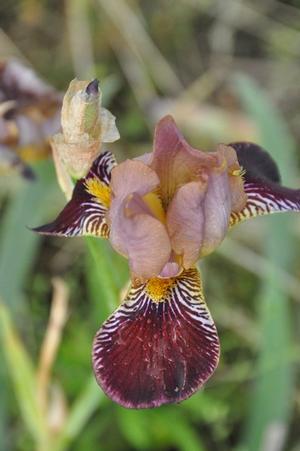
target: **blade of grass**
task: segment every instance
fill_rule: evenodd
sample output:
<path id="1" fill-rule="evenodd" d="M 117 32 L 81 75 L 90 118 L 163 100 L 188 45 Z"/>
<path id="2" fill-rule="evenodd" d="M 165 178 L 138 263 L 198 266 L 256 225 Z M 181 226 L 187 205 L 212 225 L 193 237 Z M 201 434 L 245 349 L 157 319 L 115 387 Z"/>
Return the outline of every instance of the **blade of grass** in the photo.
<path id="1" fill-rule="evenodd" d="M 40 236 L 30 231 L 27 227 L 39 223 L 46 216 L 47 210 L 55 193 L 55 188 L 53 184 L 54 176 L 53 169 L 49 162 L 41 162 L 34 168 L 37 175 L 37 181 L 30 183 L 26 183 L 16 192 L 15 197 L 11 200 L 4 218 L 0 240 L 0 293 L 14 313 L 19 313 L 25 310 L 25 303 L 23 297 L 23 288 L 26 278 L 32 267 L 40 240 Z"/>
<path id="2" fill-rule="evenodd" d="M 176 94 L 182 87 L 180 82 L 170 65 L 157 48 L 146 31 L 144 25 L 134 10 L 125 0 L 110 0 L 109 2 L 105 0 L 98 0 L 100 6 L 107 15 L 111 22 L 115 25 L 116 29 L 126 43 L 128 47 L 137 59 L 146 64 L 149 72 L 151 74 L 157 85 L 163 92 Z"/>
<path id="3" fill-rule="evenodd" d="M 145 118 L 147 118 L 147 114 L 150 102 L 157 97 L 157 94 L 146 67 L 142 64 L 140 60 L 136 58 L 134 54 L 129 50 L 125 44 L 123 45 L 111 38 L 110 41 L 111 45 L 119 60 L 121 66 L 135 97 L 137 103 L 141 109 L 146 114 Z"/>
<path id="4" fill-rule="evenodd" d="M 300 303 L 300 281 L 294 276 L 290 274 L 281 267 L 273 267 L 275 262 L 269 259 L 268 256 L 263 256 L 254 251 L 243 244 L 227 237 L 226 239 L 218 249 L 217 252 L 231 261 L 241 266 L 261 278 L 265 278 L 271 268 L 276 272 L 282 287 L 287 294 L 296 301 Z M 271 222 L 274 220 L 271 217 Z"/>
<path id="5" fill-rule="evenodd" d="M 46 450 L 48 441 L 46 424 L 45 419 L 41 413 L 38 403 L 36 393 L 36 383 L 33 365 L 20 339 L 15 332 L 8 310 L 2 301 L 0 301 L 0 325 L 2 340 L 2 344 L 7 364 L 10 377 L 13 383 L 16 396 L 20 409 L 23 421 L 31 434 L 40 450 Z"/>
<path id="6" fill-rule="evenodd" d="M 71 442 L 75 440 L 80 433 L 91 416 L 105 401 L 105 397 L 103 393 L 99 388 L 93 376 L 87 383 L 83 390 L 74 403 L 71 409 L 63 429 L 55 444 L 53 447 L 52 451 L 62 451 L 68 448 Z"/>
<path id="7" fill-rule="evenodd" d="M 250 451 L 267 450 L 281 450 L 284 442 L 292 407 L 292 395 L 294 390 L 293 377 L 293 368 L 286 356 L 291 347 L 291 333 L 290 316 L 288 300 L 280 282 L 275 266 L 288 270 L 291 264 L 293 256 L 293 244 L 288 232 L 289 217 L 279 215 L 265 220 L 271 220 L 264 251 L 265 255 L 272 263 L 267 272 L 261 289 L 261 293 L 257 301 L 260 307 L 259 312 L 259 317 L 261 332 L 261 347 L 257 365 L 259 375 L 256 380 L 251 398 L 249 413 L 244 440 L 245 448 Z M 237 91 L 246 110 L 256 123 L 261 137 L 261 145 L 270 151 L 280 168 L 284 179 L 292 174 L 294 145 L 284 123 L 279 114 L 256 84 L 244 76 L 238 76 L 235 81 Z"/>
<path id="8" fill-rule="evenodd" d="M 94 61 L 92 44 L 92 40 L 88 18 L 88 13 L 89 3 L 84 0 L 69 0 L 65 2 L 66 8 L 67 27 L 69 36 L 70 50 L 75 74 L 80 79 L 94 78 Z"/>

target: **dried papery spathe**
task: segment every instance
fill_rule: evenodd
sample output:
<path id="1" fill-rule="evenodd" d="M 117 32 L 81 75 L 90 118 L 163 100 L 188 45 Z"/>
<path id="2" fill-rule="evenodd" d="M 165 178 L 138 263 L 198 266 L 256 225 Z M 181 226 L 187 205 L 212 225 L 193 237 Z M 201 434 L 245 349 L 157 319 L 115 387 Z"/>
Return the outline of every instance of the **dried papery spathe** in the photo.
<path id="1" fill-rule="evenodd" d="M 62 133 L 54 135 L 51 141 L 57 170 L 58 178 L 64 192 L 70 197 L 70 193 L 68 177 L 72 177 L 77 179 L 86 175 L 93 162 L 101 152 L 103 143 L 116 141 L 119 137 L 119 133 L 115 124 L 115 117 L 106 109 L 102 107 L 102 93 L 97 79 L 90 82 L 74 79 L 70 84 L 68 89 L 64 97 L 61 117 L 62 129 Z M 64 167 L 57 167 L 60 165 Z"/>

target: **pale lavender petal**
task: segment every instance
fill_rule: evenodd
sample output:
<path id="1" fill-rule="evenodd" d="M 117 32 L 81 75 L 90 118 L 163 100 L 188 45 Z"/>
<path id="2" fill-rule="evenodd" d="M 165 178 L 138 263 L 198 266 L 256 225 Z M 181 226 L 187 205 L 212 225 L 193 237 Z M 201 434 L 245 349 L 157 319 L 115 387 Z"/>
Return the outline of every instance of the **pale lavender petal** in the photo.
<path id="1" fill-rule="evenodd" d="M 171 251 L 171 247 L 166 228 L 159 220 L 154 217 L 146 204 L 143 205 L 142 197 L 137 200 L 138 195 L 130 195 L 120 202 L 119 198 L 113 200 L 111 206 L 109 214 L 111 228 L 110 239 L 113 247 L 121 254 L 128 258 L 131 271 L 133 278 L 144 280 L 158 275 L 169 259 Z"/>
<path id="2" fill-rule="evenodd" d="M 152 160 L 152 156 L 153 156 L 152 152 L 148 152 L 150 153 L 146 153 L 139 156 L 135 158 L 135 160 L 140 161 L 149 166 L 150 166 Z"/>
<path id="3" fill-rule="evenodd" d="M 154 216 L 151 210 L 140 195 L 135 192 L 127 197 L 127 201 L 126 206 L 125 213 L 127 213 L 128 217 L 139 214 L 145 214 L 149 215 Z"/>
<path id="4" fill-rule="evenodd" d="M 142 196 L 147 193 L 153 190 L 158 186 L 159 182 L 157 174 L 143 162 L 135 160 L 126 160 L 117 166 L 112 170 L 111 185 L 112 191 L 115 197 L 121 201 L 130 194 L 136 192 Z"/>
<path id="5" fill-rule="evenodd" d="M 171 116 L 167 116 L 160 120 L 156 127 L 154 139 L 154 149 L 150 166 L 158 174 L 161 184 L 161 190 L 164 203 L 168 204 L 177 188 L 184 184 L 199 178 L 211 168 L 219 165 L 219 155 L 216 153 L 205 153 L 192 148 L 186 141 L 176 125 L 174 120 Z"/>
<path id="6" fill-rule="evenodd" d="M 187 268 L 194 264 L 198 259 L 212 252 L 221 243 L 225 236 L 228 229 L 231 210 L 231 194 L 228 176 L 226 172 L 210 174 L 207 183 L 201 182 L 190 182 L 179 189 L 176 193 L 168 209 L 167 216 L 167 224 L 173 250 L 183 258 L 183 266 Z"/>
<path id="7" fill-rule="evenodd" d="M 205 193 L 207 188 L 206 184 L 198 182 L 191 182 L 181 187 L 177 192 L 170 204 L 167 213 L 167 225 L 173 250 L 183 258 L 183 266 L 187 268 L 194 264 L 198 259 L 203 239 L 204 229 L 204 216 L 203 212 Z"/>
<path id="8" fill-rule="evenodd" d="M 181 267 L 179 265 L 176 261 L 168 261 L 163 268 L 159 275 L 162 278 L 171 278 L 175 277 L 179 275 L 181 271 Z"/>
<path id="9" fill-rule="evenodd" d="M 209 180 L 207 192 L 205 198 L 204 212 L 205 218 L 205 222 L 204 237 L 200 253 L 200 257 L 203 257 L 209 254 L 219 246 L 225 237 L 228 230 L 231 211 L 231 194 L 228 177 L 226 173 L 220 174 L 212 174 Z"/>
<path id="10" fill-rule="evenodd" d="M 113 169 L 111 184 L 113 196 L 109 212 L 108 219 L 110 223 L 111 229 L 110 239 L 113 246 L 117 251 L 129 259 L 129 264 L 133 277 L 143 280 L 152 277 L 157 276 L 169 259 L 171 251 L 171 247 L 166 228 L 163 223 L 156 218 L 142 197 L 157 188 L 159 184 L 159 179 L 155 172 L 141 161 L 133 160 L 127 160 Z"/>

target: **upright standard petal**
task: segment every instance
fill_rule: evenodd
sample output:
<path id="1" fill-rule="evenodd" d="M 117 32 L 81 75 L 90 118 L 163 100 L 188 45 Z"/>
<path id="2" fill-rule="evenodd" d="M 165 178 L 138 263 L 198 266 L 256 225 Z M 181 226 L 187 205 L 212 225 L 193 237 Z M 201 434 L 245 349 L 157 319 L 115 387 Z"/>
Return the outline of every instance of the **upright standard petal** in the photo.
<path id="1" fill-rule="evenodd" d="M 272 159 L 269 154 L 256 144 L 245 142 L 239 142 L 230 144 L 236 151 L 239 162 L 245 171 L 244 177 L 244 189 L 247 195 L 247 202 L 244 208 L 240 211 L 232 212 L 230 222 L 231 226 L 245 220 L 256 216 L 279 212 L 300 211 L 300 190 L 286 188 L 280 184 L 280 175 L 276 164 Z"/>
<path id="2" fill-rule="evenodd" d="M 210 254 L 212 252 L 221 244 L 228 230 L 232 203 L 231 191 L 229 185 L 229 179 L 227 173 L 223 172 L 221 173 L 211 173 L 208 182 L 207 192 L 206 193 L 204 203 L 203 212 L 205 219 L 204 223 L 203 240 L 199 257 L 203 257 Z"/>
<path id="3" fill-rule="evenodd" d="M 111 230 L 110 240 L 115 250 L 129 259 L 129 264 L 133 278 L 144 280 L 158 275 L 168 261 L 171 253 L 171 247 L 166 228 L 162 221 L 163 210 L 159 208 L 159 197 L 152 192 L 158 187 L 159 180 L 155 172 L 143 163 L 136 160 L 127 160 L 116 167 L 112 172 L 111 186 L 112 190 L 112 201 L 108 216 Z"/>
<path id="4" fill-rule="evenodd" d="M 178 189 L 169 206 L 167 214 L 167 224 L 172 247 L 177 254 L 182 255 L 183 267 L 188 268 L 195 264 L 198 259 L 209 254 L 221 244 L 228 230 L 232 203 L 228 176 L 226 172 L 218 173 L 212 172 L 205 183 L 197 182 L 191 182 L 184 185 Z"/>
<path id="5" fill-rule="evenodd" d="M 171 279 L 154 278 L 142 285 L 131 289 L 124 302 L 104 324 L 95 337 L 93 349 L 93 365 L 96 378 L 99 384 L 108 396 L 118 403 L 129 408 L 149 408 L 181 401 L 187 398 L 200 388 L 216 369 L 219 358 L 219 342 L 215 326 L 204 301 L 199 272 L 194 267 L 182 273 L 179 277 Z"/>
<path id="6" fill-rule="evenodd" d="M 178 189 L 173 198 L 168 208 L 167 215 L 167 225 L 172 248 L 178 255 L 182 256 L 182 263 L 185 268 L 191 267 L 198 260 L 203 239 L 205 218 L 203 210 L 204 206 L 204 200 L 207 189 L 207 183 L 195 182 L 190 182 Z"/>
<path id="7" fill-rule="evenodd" d="M 199 178 L 206 170 L 219 164 L 219 157 L 217 153 L 205 153 L 193 148 L 188 144 L 179 130 L 174 120 L 171 116 L 167 116 L 160 120 L 155 129 L 154 144 L 154 149 L 151 157 L 146 158 L 147 163 L 158 174 L 160 181 L 162 198 L 164 203 L 167 205 L 177 188 L 184 184 Z"/>
<path id="8" fill-rule="evenodd" d="M 79 180 L 76 184 L 71 199 L 59 215 L 53 222 L 33 229 L 35 231 L 41 234 L 63 236 L 75 236 L 88 235 L 99 236 L 107 238 L 109 234 L 109 227 L 106 220 L 106 214 L 111 201 L 111 195 L 110 182 L 112 169 L 116 164 L 114 157 L 110 152 L 106 151 L 99 156 L 94 162 L 86 177 Z"/>

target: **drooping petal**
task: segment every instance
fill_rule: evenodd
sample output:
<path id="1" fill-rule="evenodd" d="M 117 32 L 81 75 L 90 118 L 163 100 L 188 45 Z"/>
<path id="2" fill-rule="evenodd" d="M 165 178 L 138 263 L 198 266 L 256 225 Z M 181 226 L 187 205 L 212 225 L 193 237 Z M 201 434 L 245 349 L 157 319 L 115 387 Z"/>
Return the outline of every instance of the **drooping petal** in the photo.
<path id="1" fill-rule="evenodd" d="M 137 160 L 126 160 L 113 169 L 111 182 L 112 200 L 108 216 L 111 230 L 110 240 L 114 249 L 129 259 L 129 264 L 133 277 L 144 280 L 158 275 L 169 259 L 171 251 L 171 247 L 166 228 L 162 221 L 163 211 L 158 196 L 153 193 L 159 184 L 158 176 L 153 170 L 142 162 Z"/>
<path id="2" fill-rule="evenodd" d="M 229 186 L 229 180 L 227 174 L 223 172 L 219 174 L 212 173 L 209 178 L 207 191 L 205 196 L 204 207 L 204 214 L 205 218 L 203 240 L 200 252 L 200 257 L 203 257 L 209 254 L 219 246 L 225 237 L 228 230 L 230 215 L 232 204 L 231 192 Z"/>
<path id="3" fill-rule="evenodd" d="M 35 231 L 42 234 L 62 236 L 73 236 L 90 235 L 99 236 L 107 238 L 109 234 L 109 227 L 106 220 L 106 215 L 111 199 L 110 181 L 112 168 L 116 165 L 114 157 L 110 152 L 106 151 L 99 156 L 94 162 L 86 177 L 81 179 L 77 182 L 73 192 L 72 197 L 63 210 L 53 222 L 33 229 Z"/>
<path id="4" fill-rule="evenodd" d="M 211 253 L 215 248 L 219 246 L 227 233 L 232 204 L 231 193 L 227 172 L 217 173 L 212 172 L 209 176 L 205 184 L 200 182 L 189 182 L 177 190 L 169 206 L 167 214 L 167 224 L 172 247 L 177 254 L 182 255 L 184 268 L 188 268 L 194 264 L 198 259 Z"/>
<path id="5" fill-rule="evenodd" d="M 96 378 L 99 384 L 108 396 L 125 407 L 134 408 L 148 408 L 181 401 L 187 398 L 200 388 L 216 369 L 219 358 L 219 342 L 215 326 L 204 301 L 199 273 L 195 268 L 183 272 L 179 277 L 172 279 L 153 279 L 138 287 L 131 289 L 124 302 L 104 324 L 95 337 L 93 348 L 93 365 Z"/>
<path id="6" fill-rule="evenodd" d="M 175 194 L 168 208 L 167 215 L 167 224 L 172 247 L 177 254 L 182 256 L 183 262 L 183 266 L 187 268 L 194 264 L 199 257 L 200 250 L 203 239 L 204 225 L 205 218 L 203 212 L 204 199 L 207 188 L 207 184 L 196 182 L 191 182 L 182 186 Z"/>
<path id="7" fill-rule="evenodd" d="M 143 162 L 136 160 L 126 160 L 117 166 L 112 170 L 111 187 L 115 198 L 119 199 L 121 201 L 130 194 L 135 192 L 142 196 L 156 188 L 159 184 L 159 179 L 156 173 Z"/>
<path id="8" fill-rule="evenodd" d="M 158 275 L 168 261 L 171 253 L 171 245 L 165 225 L 158 219 L 153 214 L 151 210 L 140 195 L 134 193 L 129 195 L 122 202 L 118 198 L 113 199 L 109 213 L 111 233 L 110 238 L 112 245 L 119 253 L 128 258 L 132 277 L 141 280 L 145 280 Z"/>
<path id="9" fill-rule="evenodd" d="M 230 222 L 231 226 L 245 220 L 256 216 L 279 212 L 296 211 L 300 211 L 300 190 L 287 188 L 280 185 L 280 175 L 277 166 L 268 153 L 255 144 L 244 142 L 230 144 L 236 151 L 240 165 L 244 168 L 245 172 L 244 177 L 244 189 L 247 195 L 247 202 L 244 208 L 240 211 L 236 212 L 232 212 Z"/>

